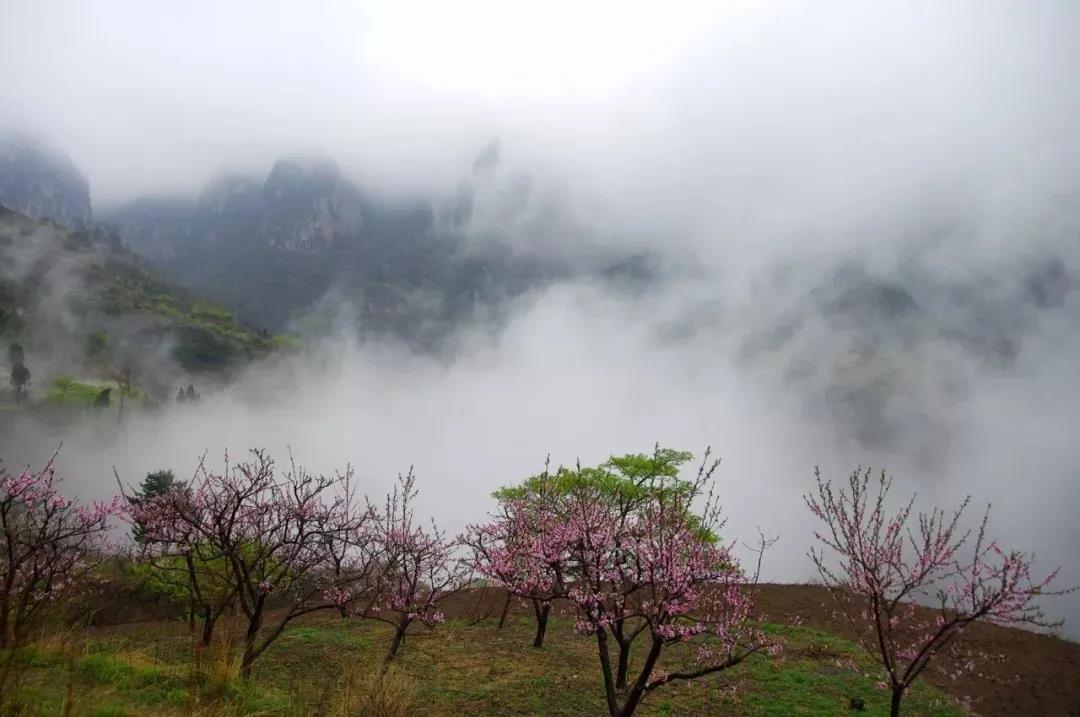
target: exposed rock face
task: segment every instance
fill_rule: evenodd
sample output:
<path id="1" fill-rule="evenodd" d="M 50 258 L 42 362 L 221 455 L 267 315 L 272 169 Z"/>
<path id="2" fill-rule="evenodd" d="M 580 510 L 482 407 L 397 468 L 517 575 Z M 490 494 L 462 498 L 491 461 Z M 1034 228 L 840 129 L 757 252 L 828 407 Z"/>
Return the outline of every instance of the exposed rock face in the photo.
<path id="1" fill-rule="evenodd" d="M 136 200 L 106 216 L 108 223 L 116 227 L 123 239 L 145 257 L 161 264 L 174 258 L 179 247 L 192 244 L 201 240 L 196 221 L 196 204 L 188 199 L 160 197 L 149 197 Z"/>
<path id="2" fill-rule="evenodd" d="M 283 160 L 276 162 L 264 183 L 243 175 L 227 175 L 214 179 L 206 185 L 196 201 L 150 198 L 132 202 L 112 212 L 107 218 L 135 248 L 156 261 L 170 261 L 178 252 L 221 248 L 229 250 L 276 250 L 307 253 L 322 253 L 344 238 L 358 238 L 363 226 L 363 200 L 358 190 L 343 177 L 334 163 L 322 160 Z"/>
<path id="3" fill-rule="evenodd" d="M 92 219 L 89 186 L 86 179 L 69 158 L 28 139 L 15 136 L 0 136 L 0 203 L 35 219 L 48 219 L 69 227 L 78 227 L 89 223 Z"/>
<path id="4" fill-rule="evenodd" d="M 274 166 L 263 188 L 263 198 L 266 209 L 265 222 L 265 240 L 269 247 L 292 250 L 322 251 L 332 246 L 337 238 L 358 234 L 361 228 L 361 203 L 358 191 L 342 178 L 336 165 L 327 161 L 307 161 L 279 160 Z"/>
<path id="5" fill-rule="evenodd" d="M 264 179 L 230 174 L 208 182 L 196 200 L 143 199 L 116 209 L 105 218 L 134 249 L 150 259 L 174 281 L 223 301 L 249 323 L 275 330 L 290 326 L 330 326 L 340 306 L 347 306 L 361 332 L 388 333 L 427 348 L 451 337 L 455 326 L 480 314 L 497 321 L 503 301 L 538 286 L 575 275 L 626 276 L 626 272 L 603 273 L 629 259 L 623 248 L 599 249 L 583 254 L 565 248 L 587 236 L 572 216 L 558 211 L 558 202 L 546 201 L 527 175 L 501 176 L 497 142 L 480 155 L 469 178 L 450 196 L 393 198 L 359 189 L 329 159 L 278 159 Z"/>

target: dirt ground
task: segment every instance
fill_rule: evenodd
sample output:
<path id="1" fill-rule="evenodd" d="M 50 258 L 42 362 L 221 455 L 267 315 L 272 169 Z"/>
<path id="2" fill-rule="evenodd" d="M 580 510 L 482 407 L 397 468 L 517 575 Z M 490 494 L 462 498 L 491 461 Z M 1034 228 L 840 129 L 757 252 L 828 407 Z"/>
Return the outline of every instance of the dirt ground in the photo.
<path id="1" fill-rule="evenodd" d="M 1005 657 L 980 663 L 976 670 L 954 681 L 942 675 L 951 665 L 939 664 L 932 675 L 929 670 L 924 675 L 928 681 L 956 697 L 969 700 L 972 711 L 983 717 L 1080 717 L 1080 643 L 1020 629 L 978 624 L 964 633 L 964 646 L 976 652 Z M 758 608 L 772 622 L 801 624 L 851 638 L 851 630 L 843 620 L 834 616 L 835 607 L 831 596 L 822 587 L 807 585 L 770 585 L 760 585 Z M 447 615 L 469 619 L 498 616 L 504 604 L 505 593 L 494 590 L 482 590 L 460 595 L 447 610 Z M 511 615 L 528 613 L 530 608 L 522 606 L 520 599 L 511 602 Z"/>
<path id="2" fill-rule="evenodd" d="M 931 683 L 960 698 L 969 698 L 974 712 L 984 717 L 1080 716 L 1080 644 L 1051 636 L 1020 629 L 988 625 L 977 625 L 964 632 L 964 647 L 990 655 L 1003 655 L 1004 659 L 981 663 L 973 674 L 968 674 L 955 681 L 943 677 L 940 670 L 926 676 Z M 758 606 L 775 622 L 790 622 L 801 617 L 806 625 L 827 630 L 843 636 L 850 636 L 850 627 L 834 617 L 834 604 L 830 595 L 822 587 L 803 585 L 763 585 Z"/>
<path id="3" fill-rule="evenodd" d="M 994 660 L 981 662 L 974 673 L 969 673 L 954 681 L 942 675 L 952 667 L 946 662 L 923 674 L 925 679 L 958 698 L 967 700 L 975 714 L 984 717 L 1080 717 L 1080 643 L 1020 629 L 977 624 L 964 633 L 964 646 L 972 651 L 1000 657 Z M 834 602 L 828 592 L 818 585 L 759 585 L 758 610 L 771 622 L 803 625 L 851 638 L 850 626 L 835 616 Z M 461 593 L 445 604 L 444 611 L 448 617 L 476 620 L 498 618 L 505 603 L 505 591 L 485 588 Z M 129 603 L 124 615 L 111 615 L 101 622 L 117 627 L 142 619 L 154 619 L 155 605 L 144 606 L 145 617 Z M 531 614 L 531 608 L 518 600 L 512 600 L 511 615 Z M 557 612 L 566 612 L 567 605 L 556 605 Z"/>

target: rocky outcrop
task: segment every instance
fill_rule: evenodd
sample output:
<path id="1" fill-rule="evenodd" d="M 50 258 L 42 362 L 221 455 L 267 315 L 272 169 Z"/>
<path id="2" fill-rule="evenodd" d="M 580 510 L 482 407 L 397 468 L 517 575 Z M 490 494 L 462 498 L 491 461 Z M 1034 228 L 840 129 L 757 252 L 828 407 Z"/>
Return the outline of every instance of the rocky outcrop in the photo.
<path id="1" fill-rule="evenodd" d="M 87 225 L 92 219 L 89 185 L 86 179 L 69 158 L 30 139 L 12 135 L 0 136 L 0 203 L 38 220 L 51 220 L 71 228 Z"/>
<path id="2" fill-rule="evenodd" d="M 335 164 L 324 160 L 279 160 L 274 166 L 263 188 L 263 197 L 266 210 L 264 230 L 265 241 L 270 247 L 290 250 L 319 251 L 329 248 L 338 238 L 358 235 L 362 225 L 361 199 L 359 193 L 351 184 L 344 180 Z"/>

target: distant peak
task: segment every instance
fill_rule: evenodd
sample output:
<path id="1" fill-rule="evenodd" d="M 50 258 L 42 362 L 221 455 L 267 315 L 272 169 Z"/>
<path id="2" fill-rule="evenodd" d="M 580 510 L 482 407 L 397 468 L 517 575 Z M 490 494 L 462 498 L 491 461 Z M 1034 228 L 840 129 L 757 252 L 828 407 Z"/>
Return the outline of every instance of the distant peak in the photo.
<path id="1" fill-rule="evenodd" d="M 489 142 L 487 146 L 479 153 L 473 164 L 473 170 L 474 174 L 484 174 L 492 172 L 497 168 L 501 154 L 501 143 L 499 139 L 495 138 Z"/>

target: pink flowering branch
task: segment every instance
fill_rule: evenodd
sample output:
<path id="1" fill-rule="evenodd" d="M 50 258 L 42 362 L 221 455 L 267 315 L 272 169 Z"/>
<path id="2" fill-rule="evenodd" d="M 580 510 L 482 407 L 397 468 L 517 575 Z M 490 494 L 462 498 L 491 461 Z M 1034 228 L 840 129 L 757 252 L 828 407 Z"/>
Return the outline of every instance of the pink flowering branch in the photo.
<path id="1" fill-rule="evenodd" d="M 412 506 L 417 493 L 414 473 L 411 468 L 387 497 L 381 510 L 372 506 L 369 510 L 376 517 L 373 527 L 375 551 L 379 557 L 378 586 L 364 616 L 385 622 L 394 627 L 394 635 L 382 669 L 395 657 L 411 625 L 417 621 L 430 627 L 443 622 L 444 616 L 439 605 L 468 585 L 470 572 L 466 563 L 457 557 L 457 542 L 450 539 L 432 522 L 430 529 L 416 523 Z"/>
<path id="2" fill-rule="evenodd" d="M 320 609 L 341 609 L 364 595 L 366 587 L 372 585 L 371 567 L 375 560 L 365 552 L 368 512 L 358 510 L 350 487 L 351 472 L 331 478 L 313 475 L 292 464 L 290 470 L 279 476 L 272 461 L 263 451 L 254 450 L 249 461 L 232 465 L 226 455 L 225 469 L 220 473 L 210 472 L 202 462 L 188 490 L 177 490 L 141 502 L 135 508 L 147 542 L 186 556 L 199 552 L 201 560 L 223 560 L 237 600 L 248 621 L 240 673 L 247 676 L 255 660 L 273 643 L 292 619 Z M 271 601 L 282 609 L 269 625 L 264 625 Z M 193 579 L 192 591 L 201 589 Z"/>
<path id="3" fill-rule="evenodd" d="M 969 624 L 980 621 L 1004 624 L 1054 625 L 1046 620 L 1037 603 L 1038 596 L 1065 593 L 1048 589 L 1058 571 L 1041 578 L 1032 577 L 1034 558 L 1022 552 L 1004 552 L 987 535 L 989 507 L 975 535 L 958 527 L 970 499 L 965 499 L 952 515 L 937 509 L 914 516 L 914 497 L 891 513 L 886 504 L 892 480 L 884 472 L 873 482 L 870 469 L 858 468 L 850 475 L 846 488 L 835 489 L 816 472 L 817 492 L 804 497 L 811 512 L 824 523 L 825 529 L 814 534 L 822 548 L 811 548 L 811 558 L 837 601 L 840 612 L 849 623 L 863 646 L 883 667 L 892 694 L 891 715 L 899 715 L 902 698 L 912 683 L 943 650 L 951 649 Z M 836 557 L 838 565 L 826 561 L 826 549 Z M 919 609 L 916 604 L 937 605 L 931 609 Z M 971 668 L 975 662 L 969 658 L 962 662 Z"/>
<path id="4" fill-rule="evenodd" d="M 749 626 L 754 596 L 729 547 L 718 542 L 715 534 L 723 525 L 710 485 L 719 461 L 711 461 L 708 451 L 694 479 L 681 480 L 678 469 L 691 455 L 657 447 L 652 455 L 632 455 L 614 458 L 597 468 L 560 469 L 553 477 L 545 473 L 517 488 L 504 491 L 504 516 L 474 532 L 474 543 L 484 547 L 477 559 L 479 571 L 524 595 L 564 594 L 576 614 L 575 632 L 595 637 L 608 710 L 612 717 L 630 717 L 647 694 L 675 680 L 689 680 L 730 668 L 760 650 L 780 647 Z M 665 648 L 684 643 L 691 647 L 692 667 L 664 673 L 656 665 Z M 632 679 L 629 673 L 629 655 L 638 637 L 648 640 L 647 657 Z M 549 502 L 536 499 L 547 494 Z"/>
<path id="5" fill-rule="evenodd" d="M 542 647 L 553 601 L 567 595 L 565 568 L 570 534 L 558 517 L 559 492 L 546 465 L 544 472 L 534 479 L 531 489 L 525 494 L 495 493 L 501 508 L 500 514 L 489 523 L 469 526 L 461 540 L 471 549 L 471 564 L 475 572 L 508 592 L 508 598 L 515 596 L 532 601 L 537 624 L 533 647 Z"/>
<path id="6" fill-rule="evenodd" d="M 60 494 L 53 464 L 55 456 L 37 473 L 28 468 L 13 476 L 0 469 L 0 648 L 18 645 L 46 606 L 56 602 L 78 585 L 111 555 L 108 540 L 111 518 L 120 512 L 120 499 L 86 505 L 69 500 Z"/>

